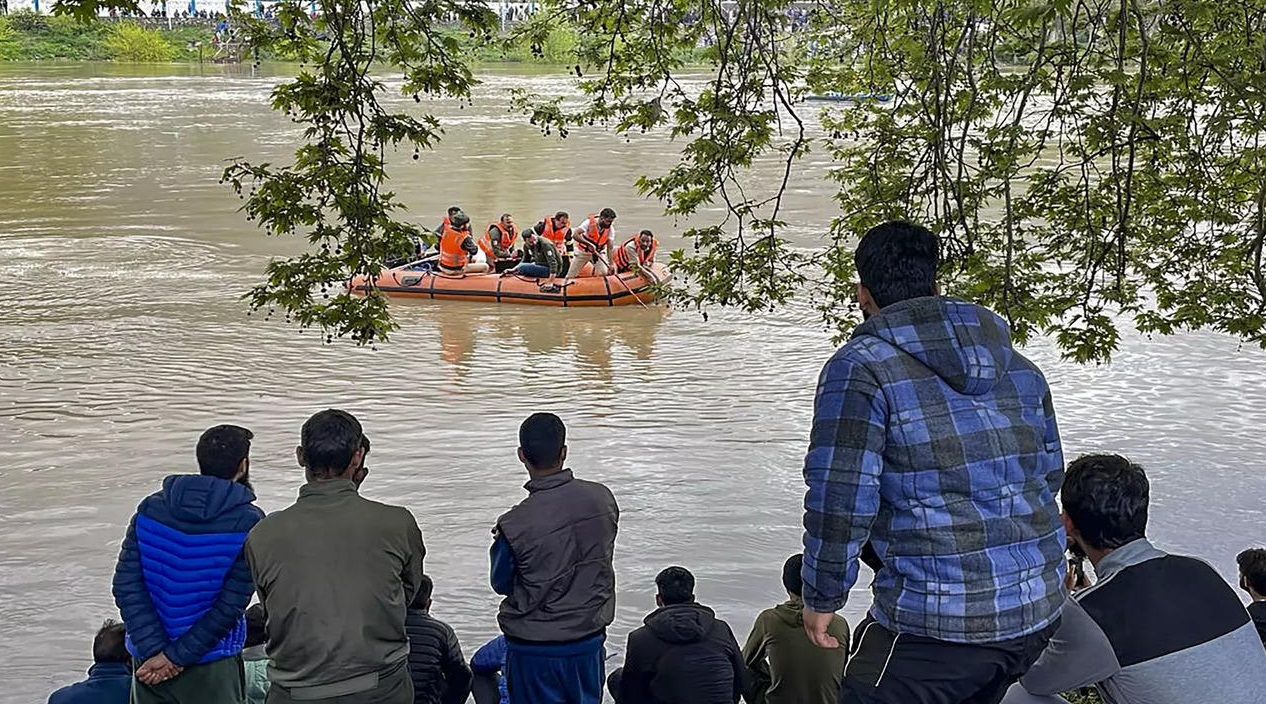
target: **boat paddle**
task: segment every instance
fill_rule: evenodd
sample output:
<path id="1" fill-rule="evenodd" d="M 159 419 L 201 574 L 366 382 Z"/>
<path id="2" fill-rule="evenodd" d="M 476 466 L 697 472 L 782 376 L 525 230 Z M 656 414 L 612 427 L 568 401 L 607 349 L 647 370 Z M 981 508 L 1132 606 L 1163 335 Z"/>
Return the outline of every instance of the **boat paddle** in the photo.
<path id="1" fill-rule="evenodd" d="M 608 270 L 634 298 L 643 309 L 649 310 L 649 308 L 623 279 L 615 268 L 598 252 L 593 252 L 595 258 L 606 266 Z"/>

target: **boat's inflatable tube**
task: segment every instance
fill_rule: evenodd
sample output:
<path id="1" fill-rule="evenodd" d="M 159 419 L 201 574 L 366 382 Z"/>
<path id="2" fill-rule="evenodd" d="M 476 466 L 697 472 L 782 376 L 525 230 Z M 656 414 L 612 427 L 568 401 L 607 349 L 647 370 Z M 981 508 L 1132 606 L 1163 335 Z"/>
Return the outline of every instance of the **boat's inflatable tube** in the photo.
<path id="1" fill-rule="evenodd" d="M 541 287 L 545 280 L 514 275 L 482 274 L 455 276 L 418 270 L 405 266 L 381 271 L 372 281 L 363 276 L 357 276 L 348 284 L 353 292 L 364 293 L 371 287 L 388 296 L 435 299 L 560 306 L 613 306 L 636 305 L 639 300 L 646 305 L 655 301 L 655 295 L 648 280 L 632 272 L 601 277 L 581 276 L 564 287 L 562 277 L 554 280 L 560 286 L 557 292 L 543 291 Z M 663 264 L 651 264 L 651 272 L 663 282 L 668 282 L 672 276 Z"/>

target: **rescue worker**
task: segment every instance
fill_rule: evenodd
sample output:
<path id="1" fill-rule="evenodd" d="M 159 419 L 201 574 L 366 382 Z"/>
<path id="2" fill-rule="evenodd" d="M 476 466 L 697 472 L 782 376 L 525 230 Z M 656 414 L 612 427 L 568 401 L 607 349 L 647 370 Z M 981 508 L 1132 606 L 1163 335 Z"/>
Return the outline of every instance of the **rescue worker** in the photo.
<path id="1" fill-rule="evenodd" d="M 514 257 L 514 244 L 519 232 L 510 213 L 504 213 L 497 222 L 490 223 L 486 232 L 497 259 L 510 259 Z"/>
<path id="2" fill-rule="evenodd" d="M 449 218 L 449 222 L 444 225 L 439 245 L 440 250 L 439 265 L 442 273 L 453 275 L 487 273 L 490 267 L 487 263 L 471 261 L 471 257 L 479 254 L 480 250 L 471 234 L 469 227 L 469 217 L 460 209 Z"/>
<path id="3" fill-rule="evenodd" d="M 573 237 L 577 249 L 576 256 L 572 256 L 567 275 L 568 280 L 578 277 L 586 264 L 593 263 L 593 276 L 604 276 L 611 272 L 609 268 L 614 252 L 614 246 L 612 241 L 615 236 L 614 225 L 616 214 L 612 208 L 603 208 L 597 216 L 591 214 L 581 226 L 573 230 Z"/>
<path id="4" fill-rule="evenodd" d="M 438 234 L 442 234 L 444 227 L 449 226 L 454 215 L 459 212 L 463 212 L 463 209 L 459 206 L 454 205 L 449 207 L 446 212 L 446 215 L 439 226 L 435 231 Z"/>
<path id="5" fill-rule="evenodd" d="M 649 267 L 653 263 L 658 244 L 651 230 L 645 229 L 640 232 L 638 236 L 629 238 L 616 250 L 612 261 L 617 273 L 633 271 L 654 280 L 654 274 L 650 272 Z"/>
<path id="6" fill-rule="evenodd" d="M 564 272 L 568 265 L 574 246 L 570 224 L 569 214 L 564 211 L 559 211 L 553 216 L 547 216 L 537 223 L 531 228 L 536 234 L 553 243 L 563 260 Z"/>
<path id="7" fill-rule="evenodd" d="M 485 254 L 490 264 L 494 264 L 497 272 L 503 272 L 512 268 L 518 262 L 513 247 L 518 233 L 510 214 L 506 213 L 501 216 L 500 220 L 489 224 L 484 233 L 476 243 Z"/>

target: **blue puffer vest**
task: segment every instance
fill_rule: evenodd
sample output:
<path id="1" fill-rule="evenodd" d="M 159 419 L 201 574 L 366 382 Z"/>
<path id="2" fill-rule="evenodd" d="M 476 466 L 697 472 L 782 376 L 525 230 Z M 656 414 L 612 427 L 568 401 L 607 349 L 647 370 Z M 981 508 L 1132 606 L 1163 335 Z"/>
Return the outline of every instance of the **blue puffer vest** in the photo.
<path id="1" fill-rule="evenodd" d="M 165 478 L 162 491 L 145 499 L 138 508 L 135 523 L 135 535 L 144 585 L 169 641 L 174 643 L 211 610 L 222 591 L 245 592 L 246 601 L 254 588 L 249 579 L 234 578 L 229 572 L 239 558 L 250 528 L 264 516 L 252 503 L 255 498 L 251 490 L 238 483 L 202 475 L 175 475 Z M 229 631 L 197 662 L 211 662 L 241 653 L 247 631 L 244 617 L 239 613 L 223 620 Z M 143 656 L 128 634 L 127 647 L 138 658 Z"/>

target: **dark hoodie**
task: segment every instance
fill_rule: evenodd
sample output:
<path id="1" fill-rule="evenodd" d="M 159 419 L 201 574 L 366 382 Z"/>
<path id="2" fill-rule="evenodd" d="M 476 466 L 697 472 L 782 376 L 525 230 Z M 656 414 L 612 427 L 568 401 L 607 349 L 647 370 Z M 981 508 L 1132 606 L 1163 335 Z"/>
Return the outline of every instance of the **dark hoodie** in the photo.
<path id="1" fill-rule="evenodd" d="M 849 641 L 848 623 L 837 614 L 826 631 L 839 640 L 841 648 L 833 650 L 820 648 L 810 641 L 803 627 L 803 602 L 797 598 L 760 613 L 742 651 L 748 671 L 748 687 L 744 698 L 751 704 L 835 704 L 839 698 L 840 687 Z"/>
<path id="2" fill-rule="evenodd" d="M 127 647 L 134 657 L 144 660 L 162 651 L 175 664 L 185 667 L 238 655 L 242 649 L 246 632 L 244 613 L 255 589 L 241 548 L 251 528 L 263 518 L 263 512 L 254 505 L 255 496 L 249 488 L 235 481 L 200 475 L 175 475 L 165 478 L 162 491 L 143 499 L 126 532 L 113 581 L 114 598 L 127 626 Z"/>
<path id="3" fill-rule="evenodd" d="M 890 305 L 858 327 L 851 338 L 828 362 L 819 378 L 810 444 L 806 459 L 804 601 L 818 613 L 839 610 L 858 576 L 857 563 L 862 544 L 871 539 L 884 566 L 875 577 L 872 617 L 890 631 L 953 642 L 990 643 L 1023 637 L 1054 622 L 1063 603 L 1063 532 L 1055 499 L 1063 478 L 1063 460 L 1049 387 L 1040 371 L 1012 347 L 1006 322 L 984 307 L 948 297 L 922 297 Z"/>
<path id="4" fill-rule="evenodd" d="M 712 609 L 693 603 L 664 606 L 645 617 L 645 626 L 630 633 L 623 672 L 616 698 L 619 704 L 732 704 L 738 701 L 743 689 L 744 669 L 738 644 L 728 624 L 716 618 Z"/>

